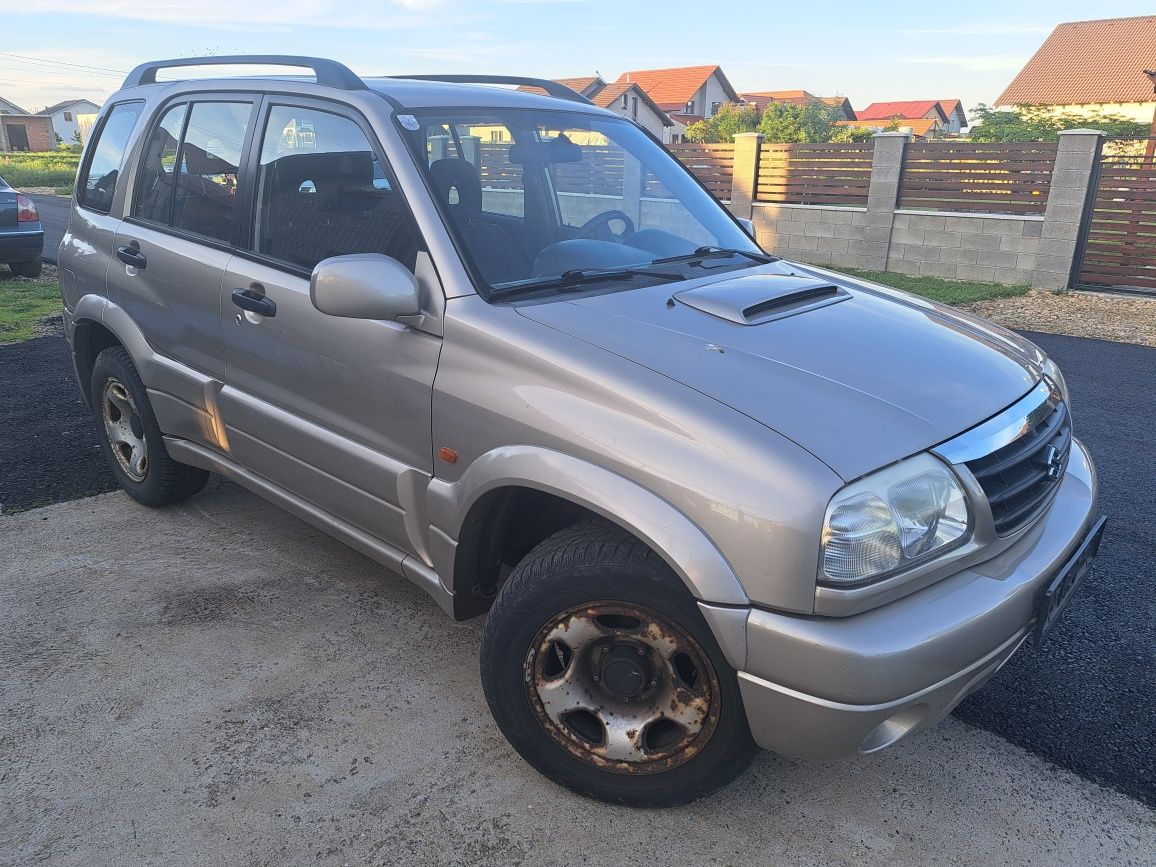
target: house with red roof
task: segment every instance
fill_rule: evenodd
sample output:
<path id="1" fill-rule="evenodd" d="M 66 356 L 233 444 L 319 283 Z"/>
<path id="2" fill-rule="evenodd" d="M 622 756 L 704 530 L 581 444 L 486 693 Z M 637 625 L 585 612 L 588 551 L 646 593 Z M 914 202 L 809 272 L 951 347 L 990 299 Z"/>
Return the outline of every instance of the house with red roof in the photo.
<path id="1" fill-rule="evenodd" d="M 651 98 L 638 84 L 620 82 L 608 83 L 599 76 L 592 76 L 554 79 L 558 83 L 568 87 L 589 99 L 596 105 L 610 110 L 625 117 L 629 117 L 664 143 L 670 143 L 675 123 Z M 519 90 L 535 92 L 543 92 L 538 88 L 523 85 Z"/>
<path id="2" fill-rule="evenodd" d="M 629 71 L 621 74 L 615 83 L 637 85 L 675 124 L 673 135 L 677 141 L 687 125 L 714 116 L 724 104 L 738 102 L 738 95 L 718 64 L 698 66 Z"/>
<path id="3" fill-rule="evenodd" d="M 768 105 L 772 103 L 782 103 L 800 105 L 805 105 L 811 103 L 817 103 L 829 106 L 838 110 L 844 120 L 855 120 L 857 116 L 848 99 L 842 96 L 824 97 L 816 96 L 805 90 L 783 90 L 775 91 L 746 92 L 739 94 L 740 101 L 761 111 Z"/>
<path id="4" fill-rule="evenodd" d="M 1071 22 L 1059 24 L 996 100 L 995 108 L 1012 108 L 1025 104 L 1051 107 L 1055 112 L 1116 114 L 1145 123 L 1153 123 L 1156 110 L 1155 79 L 1147 73 L 1156 70 L 1156 15 Z"/>
<path id="5" fill-rule="evenodd" d="M 936 127 L 939 134 L 957 135 L 968 123 L 960 101 L 955 100 L 921 100 L 877 102 L 857 111 L 857 118 L 862 121 L 879 121 L 887 123 L 897 119 L 900 127 L 911 126 L 903 121 L 935 121 L 930 127 Z"/>

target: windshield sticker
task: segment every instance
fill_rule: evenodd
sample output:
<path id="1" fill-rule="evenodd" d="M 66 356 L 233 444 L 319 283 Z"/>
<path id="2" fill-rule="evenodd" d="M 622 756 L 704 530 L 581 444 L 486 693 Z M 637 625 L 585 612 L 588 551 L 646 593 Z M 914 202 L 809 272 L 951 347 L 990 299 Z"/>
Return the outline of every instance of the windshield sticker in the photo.
<path id="1" fill-rule="evenodd" d="M 419 131 L 420 125 L 415 116 L 408 114 L 397 115 L 397 118 L 402 127 L 410 131 Z"/>

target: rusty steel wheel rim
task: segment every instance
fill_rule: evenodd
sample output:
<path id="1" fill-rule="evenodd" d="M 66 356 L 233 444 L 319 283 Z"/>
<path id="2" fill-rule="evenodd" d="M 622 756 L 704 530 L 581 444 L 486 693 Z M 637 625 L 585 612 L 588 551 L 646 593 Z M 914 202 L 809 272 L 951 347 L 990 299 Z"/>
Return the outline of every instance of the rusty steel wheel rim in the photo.
<path id="1" fill-rule="evenodd" d="M 114 455 L 123 472 L 133 481 L 140 482 L 146 478 L 148 470 L 148 455 L 143 426 L 135 403 L 128 389 L 116 378 L 108 378 L 102 387 L 100 397 L 101 411 L 105 432 Z"/>
<path id="2" fill-rule="evenodd" d="M 706 653 L 686 631 L 654 611 L 638 606 L 609 602 L 575 607 L 552 618 L 535 635 L 524 663 L 524 679 L 529 700 L 543 728 L 559 746 L 583 761 L 601 769 L 624 773 L 657 773 L 677 767 L 699 753 L 718 729 L 720 687 L 717 674 Z"/>

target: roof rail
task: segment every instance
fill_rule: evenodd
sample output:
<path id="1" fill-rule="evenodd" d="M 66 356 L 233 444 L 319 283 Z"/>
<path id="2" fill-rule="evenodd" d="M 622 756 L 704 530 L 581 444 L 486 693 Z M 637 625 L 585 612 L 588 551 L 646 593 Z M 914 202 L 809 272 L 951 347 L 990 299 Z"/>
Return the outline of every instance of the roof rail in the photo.
<path id="1" fill-rule="evenodd" d="M 180 67 L 219 65 L 268 65 L 312 68 L 318 84 L 346 90 L 358 90 L 367 89 L 364 81 L 343 64 L 329 59 L 302 56 L 280 55 L 237 55 L 182 58 L 147 62 L 138 66 L 131 71 L 121 87 L 126 88 L 155 83 L 157 70 Z"/>
<path id="2" fill-rule="evenodd" d="M 406 79 L 452 83 L 505 84 L 539 87 L 553 97 L 585 104 L 593 104 L 589 99 L 570 88 L 555 81 L 530 77 L 503 75 L 445 74 L 419 74 L 417 75 L 401 75 L 387 76 L 392 79 Z"/>

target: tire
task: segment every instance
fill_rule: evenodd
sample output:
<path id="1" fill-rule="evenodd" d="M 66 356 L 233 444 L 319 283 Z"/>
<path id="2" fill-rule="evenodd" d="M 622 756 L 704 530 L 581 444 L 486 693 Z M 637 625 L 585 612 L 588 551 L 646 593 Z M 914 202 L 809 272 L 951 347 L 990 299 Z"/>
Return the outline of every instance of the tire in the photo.
<path id="1" fill-rule="evenodd" d="M 164 506 L 184 500 L 203 489 L 210 475 L 207 471 L 174 461 L 168 454 L 144 385 L 129 354 L 122 347 L 110 347 L 101 352 L 94 363 L 89 390 L 90 404 L 93 409 L 101 449 L 121 488 L 137 501 L 145 506 Z"/>
<path id="2" fill-rule="evenodd" d="M 42 271 L 42 262 L 39 258 L 33 261 L 14 263 L 9 263 L 9 267 L 13 274 L 20 277 L 31 278 L 35 278 L 40 276 Z"/>
<path id="3" fill-rule="evenodd" d="M 485 623 L 481 649 L 481 675 L 487 702 L 500 729 L 519 754 L 544 776 L 580 794 L 607 802 L 639 807 L 663 807 L 689 803 L 729 783 L 745 769 L 757 751 L 742 706 L 737 675 L 723 655 L 691 595 L 662 559 L 636 538 L 614 525 L 595 520 L 566 528 L 543 541 L 518 564 L 498 594 Z"/>

